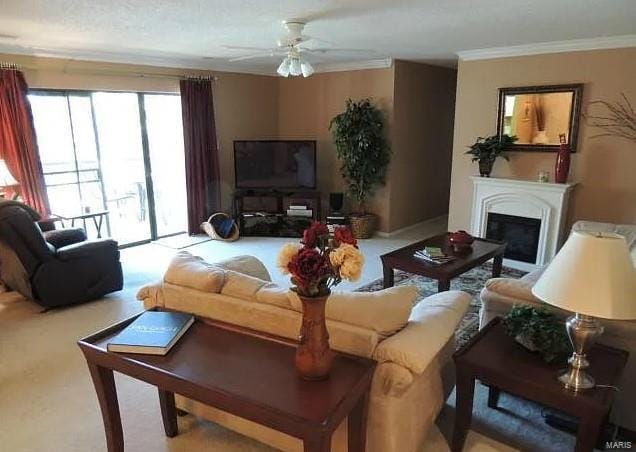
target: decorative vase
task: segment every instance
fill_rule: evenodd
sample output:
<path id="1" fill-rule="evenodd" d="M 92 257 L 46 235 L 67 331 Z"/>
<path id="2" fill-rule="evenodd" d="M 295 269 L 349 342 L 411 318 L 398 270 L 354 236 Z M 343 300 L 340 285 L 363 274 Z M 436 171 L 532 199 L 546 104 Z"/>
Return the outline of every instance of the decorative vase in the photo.
<path id="1" fill-rule="evenodd" d="M 351 230 L 355 238 L 360 239 L 365 239 L 370 238 L 374 235 L 376 226 L 376 222 L 377 218 L 374 214 L 367 213 L 363 215 L 361 214 L 352 214 L 350 217 L 350 222 Z"/>
<path id="2" fill-rule="evenodd" d="M 570 147 L 568 143 L 562 141 L 557 155 L 555 167 L 555 183 L 565 183 L 567 182 L 570 165 L 571 155 Z"/>
<path id="3" fill-rule="evenodd" d="M 545 130 L 539 130 L 535 135 L 533 139 L 533 144 L 548 144 L 549 142 L 549 138 Z"/>
<path id="4" fill-rule="evenodd" d="M 329 346 L 329 336 L 326 325 L 325 318 L 325 307 L 329 295 L 321 297 L 307 297 L 299 296 L 302 303 L 303 310 L 302 315 L 302 324 L 299 336 L 299 344 L 296 351 L 295 360 L 296 368 L 300 377 L 307 380 L 321 380 L 328 377 L 332 364 L 333 358 L 333 354 Z"/>
<path id="5" fill-rule="evenodd" d="M 483 177 L 490 177 L 491 172 L 492 172 L 494 161 L 489 159 L 485 159 L 483 160 L 479 160 L 479 168 L 480 176 Z"/>

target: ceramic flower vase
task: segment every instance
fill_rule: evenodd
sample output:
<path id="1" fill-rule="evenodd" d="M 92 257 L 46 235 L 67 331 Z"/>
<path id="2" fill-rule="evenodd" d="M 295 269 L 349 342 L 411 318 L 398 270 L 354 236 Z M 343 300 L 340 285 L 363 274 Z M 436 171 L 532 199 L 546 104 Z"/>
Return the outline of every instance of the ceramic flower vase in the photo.
<path id="1" fill-rule="evenodd" d="M 329 346 L 329 336 L 326 325 L 325 318 L 325 306 L 329 295 L 321 297 L 307 297 L 299 296 L 302 303 L 303 310 L 302 315 L 302 324 L 299 337 L 299 345 L 296 350 L 295 361 L 296 368 L 300 377 L 307 380 L 321 380 L 328 377 L 332 364 L 333 358 L 333 354 Z"/>

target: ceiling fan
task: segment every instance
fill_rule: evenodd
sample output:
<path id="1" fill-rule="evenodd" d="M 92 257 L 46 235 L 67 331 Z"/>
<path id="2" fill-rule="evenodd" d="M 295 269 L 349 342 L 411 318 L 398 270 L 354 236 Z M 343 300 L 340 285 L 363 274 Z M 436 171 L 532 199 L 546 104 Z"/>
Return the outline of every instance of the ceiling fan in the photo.
<path id="1" fill-rule="evenodd" d="M 224 46 L 225 48 L 235 50 L 247 50 L 255 52 L 250 54 L 229 59 L 230 62 L 234 62 L 266 57 L 283 57 L 282 61 L 278 67 L 277 72 L 281 77 L 298 76 L 308 77 L 314 73 L 314 69 L 304 56 L 304 54 L 323 54 L 329 52 L 369 52 L 369 50 L 362 49 L 326 48 L 316 48 L 308 47 L 304 44 L 311 40 L 320 41 L 323 40 L 303 34 L 303 30 L 307 23 L 305 19 L 297 19 L 289 19 L 282 22 L 286 33 L 282 38 L 277 41 L 277 47 L 273 48 L 244 47 L 240 46 Z"/>

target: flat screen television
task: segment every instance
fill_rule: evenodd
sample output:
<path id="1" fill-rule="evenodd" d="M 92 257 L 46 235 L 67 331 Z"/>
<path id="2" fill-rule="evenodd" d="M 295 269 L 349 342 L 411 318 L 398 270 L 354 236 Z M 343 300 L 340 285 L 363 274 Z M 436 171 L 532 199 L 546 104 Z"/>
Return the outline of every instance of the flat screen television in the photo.
<path id="1" fill-rule="evenodd" d="M 245 189 L 316 189 L 316 141 L 266 140 L 258 141 L 234 141 L 235 182 L 236 188 Z"/>

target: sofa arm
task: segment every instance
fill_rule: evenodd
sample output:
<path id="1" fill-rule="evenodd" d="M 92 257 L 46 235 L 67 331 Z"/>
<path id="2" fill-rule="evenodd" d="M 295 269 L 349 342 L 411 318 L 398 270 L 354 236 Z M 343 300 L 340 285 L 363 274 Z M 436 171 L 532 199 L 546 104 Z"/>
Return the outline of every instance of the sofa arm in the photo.
<path id="1" fill-rule="evenodd" d="M 102 239 L 100 240 L 96 240 L 86 241 L 66 246 L 58 249 L 56 255 L 61 261 L 68 261 L 96 257 L 106 258 L 110 256 L 114 259 L 119 259 L 119 253 L 117 242 L 111 239 Z"/>
<path id="2" fill-rule="evenodd" d="M 372 357 L 380 363 L 390 362 L 400 365 L 415 374 L 421 374 L 438 354 L 453 335 L 458 324 L 465 314 L 471 301 L 471 297 L 467 293 L 459 291 L 447 291 L 430 296 L 421 301 L 413 308 L 407 326 L 396 334 L 384 340 L 376 348 Z"/>
<path id="3" fill-rule="evenodd" d="M 163 284 L 162 280 L 157 282 L 146 285 L 140 288 L 136 296 L 137 300 L 142 301 L 144 305 L 144 308 L 148 310 L 153 308 L 160 307 L 165 307 L 165 301 L 162 290 Z"/>

